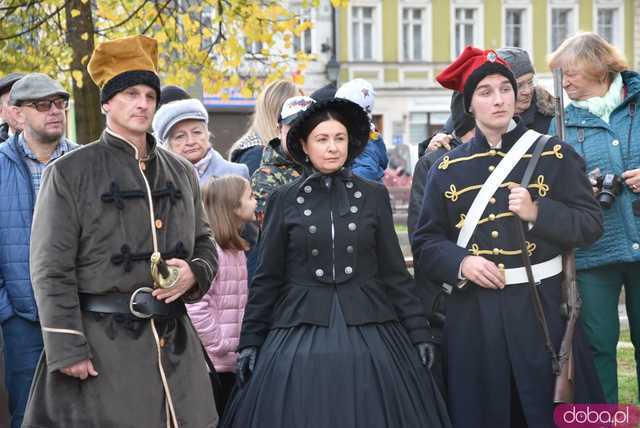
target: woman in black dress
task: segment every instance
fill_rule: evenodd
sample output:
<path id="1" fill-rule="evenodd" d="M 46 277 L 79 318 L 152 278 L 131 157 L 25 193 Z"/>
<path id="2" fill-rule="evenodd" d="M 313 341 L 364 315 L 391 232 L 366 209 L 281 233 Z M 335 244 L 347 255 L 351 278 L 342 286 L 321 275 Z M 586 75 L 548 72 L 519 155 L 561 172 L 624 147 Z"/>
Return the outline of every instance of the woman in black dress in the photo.
<path id="1" fill-rule="evenodd" d="M 330 99 L 311 106 L 291 127 L 287 144 L 292 157 L 305 166 L 305 173 L 299 179 L 276 190 L 267 204 L 259 266 L 251 287 L 239 345 L 238 375 L 241 382 L 225 412 L 224 427 L 333 428 L 406 428 L 451 427 L 445 406 L 426 366 L 433 355 L 427 322 L 412 280 L 406 269 L 394 227 L 388 193 L 383 185 L 353 176 L 348 166 L 368 142 L 369 122 L 366 113 L 356 104 L 343 99 Z"/>

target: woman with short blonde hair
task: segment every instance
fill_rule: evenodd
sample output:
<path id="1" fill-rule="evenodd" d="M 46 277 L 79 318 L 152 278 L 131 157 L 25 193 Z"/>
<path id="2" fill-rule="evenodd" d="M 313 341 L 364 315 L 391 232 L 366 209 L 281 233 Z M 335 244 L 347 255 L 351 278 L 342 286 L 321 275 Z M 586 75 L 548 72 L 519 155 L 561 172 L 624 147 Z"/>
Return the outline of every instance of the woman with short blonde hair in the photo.
<path id="1" fill-rule="evenodd" d="M 623 54 L 614 46 L 595 33 L 580 33 L 564 41 L 548 60 L 550 68 L 561 68 L 563 72 L 563 86 L 570 100 L 565 110 L 565 139 L 583 158 L 604 215 L 604 236 L 590 247 L 577 250 L 576 254 L 577 280 L 583 303 L 581 315 L 587 337 L 594 351 L 594 361 L 608 402 L 618 402 L 616 349 L 619 333 L 618 303 L 622 287 L 626 288 L 626 306 L 631 332 L 631 340 L 636 350 L 636 369 L 640 354 L 640 119 L 636 108 L 640 100 L 640 75 L 630 70 Z M 555 131 L 553 122 L 550 133 Z"/>
<path id="2" fill-rule="evenodd" d="M 614 80 L 617 74 L 628 69 L 629 66 L 625 57 L 618 49 L 609 43 L 600 36 L 594 33 L 580 33 L 567 39 L 549 56 L 549 66 L 551 69 L 558 68 L 572 68 L 576 70 L 582 70 L 586 77 L 596 80 L 605 79 L 610 83 Z"/>
<path id="3" fill-rule="evenodd" d="M 231 146 L 229 153 L 229 159 L 234 162 L 243 163 L 248 167 L 250 177 L 259 166 L 264 146 L 272 139 L 278 136 L 277 124 L 279 115 L 285 100 L 297 95 L 302 95 L 302 91 L 292 82 L 288 80 L 277 80 L 270 83 L 257 97 L 255 108 L 250 127 L 244 135 Z"/>

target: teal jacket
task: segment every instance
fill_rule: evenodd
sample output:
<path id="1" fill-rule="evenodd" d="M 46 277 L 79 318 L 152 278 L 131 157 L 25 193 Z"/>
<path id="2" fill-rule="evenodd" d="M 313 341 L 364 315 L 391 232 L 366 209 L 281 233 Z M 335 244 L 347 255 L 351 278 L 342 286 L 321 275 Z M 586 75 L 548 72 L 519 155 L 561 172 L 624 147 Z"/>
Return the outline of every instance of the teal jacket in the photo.
<path id="1" fill-rule="evenodd" d="M 565 110 L 565 139 L 585 160 L 587 173 L 599 168 L 602 174 L 614 173 L 620 176 L 624 171 L 640 168 L 640 100 L 640 74 L 626 70 L 622 74 L 625 91 L 624 101 L 611 114 L 609 124 L 584 109 L 569 105 Z M 592 245 L 578 250 L 576 254 L 576 269 L 588 269 L 614 263 L 640 261 L 640 217 L 634 216 L 632 205 L 635 201 L 640 201 L 640 197 L 632 191 L 624 184 L 621 192 L 610 209 L 603 209 L 604 221 L 604 235 Z M 549 132 L 552 136 L 555 132 L 555 122 L 552 122 Z"/>

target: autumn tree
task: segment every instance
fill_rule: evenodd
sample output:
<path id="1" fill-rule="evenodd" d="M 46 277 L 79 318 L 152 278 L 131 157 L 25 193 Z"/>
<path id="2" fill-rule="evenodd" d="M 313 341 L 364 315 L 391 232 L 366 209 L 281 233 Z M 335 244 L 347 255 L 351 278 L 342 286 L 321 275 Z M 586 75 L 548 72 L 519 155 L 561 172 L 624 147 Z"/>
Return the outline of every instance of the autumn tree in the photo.
<path id="1" fill-rule="evenodd" d="M 187 88 L 198 81 L 208 93 L 224 93 L 230 88 L 239 89 L 244 96 L 251 96 L 268 81 L 289 75 L 300 81 L 305 64 L 311 58 L 302 52 L 292 52 L 292 40 L 313 24 L 301 19 L 300 11 L 290 9 L 285 2 L 252 0 L 0 0 L 0 72 L 21 71 L 40 71 L 59 79 L 72 87 L 75 107 L 77 142 L 85 143 L 97 138 L 102 128 L 98 90 L 89 77 L 86 66 L 95 45 L 102 40 L 137 34 L 145 34 L 158 39 L 160 54 L 159 67 L 164 84 L 178 84 Z M 320 0 L 302 1 L 302 8 L 317 7 Z M 336 5 L 345 4 L 346 0 L 330 0 Z"/>

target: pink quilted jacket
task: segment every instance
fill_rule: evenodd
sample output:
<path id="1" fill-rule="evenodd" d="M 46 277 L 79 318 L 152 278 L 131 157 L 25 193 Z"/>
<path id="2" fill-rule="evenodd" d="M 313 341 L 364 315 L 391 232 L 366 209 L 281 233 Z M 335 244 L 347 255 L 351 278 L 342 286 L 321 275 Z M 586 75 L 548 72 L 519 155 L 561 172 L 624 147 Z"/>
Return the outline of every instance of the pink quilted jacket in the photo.
<path id="1" fill-rule="evenodd" d="M 217 372 L 234 372 L 237 358 L 237 350 L 243 317 L 248 295 L 246 260 L 244 252 L 231 250 L 223 250 L 217 245 L 218 259 L 218 272 L 208 292 L 199 302 L 186 305 L 188 313 Z"/>

